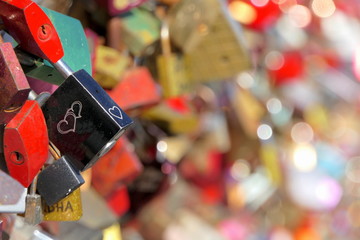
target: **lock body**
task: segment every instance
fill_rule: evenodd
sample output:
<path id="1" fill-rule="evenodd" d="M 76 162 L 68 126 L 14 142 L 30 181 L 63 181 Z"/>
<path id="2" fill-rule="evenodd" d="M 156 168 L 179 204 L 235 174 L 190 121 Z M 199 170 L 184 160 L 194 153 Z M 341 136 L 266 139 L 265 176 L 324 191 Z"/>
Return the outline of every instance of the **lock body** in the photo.
<path id="1" fill-rule="evenodd" d="M 81 195 L 80 188 L 78 188 L 65 198 L 54 204 L 49 206 L 44 203 L 43 207 L 44 211 L 44 220 L 47 221 L 76 221 L 80 219 L 82 215 L 82 210 Z"/>
<path id="2" fill-rule="evenodd" d="M 159 31 L 160 27 L 160 23 L 158 19 L 149 11 L 145 9 L 141 8 L 135 8 L 123 15 L 121 15 L 121 18 L 114 18 L 114 20 L 119 21 L 122 28 L 122 32 L 123 40 L 126 46 L 128 46 L 129 50 L 133 55 L 137 56 L 141 55 L 146 48 L 157 40 L 159 39 L 160 33 Z"/>
<path id="3" fill-rule="evenodd" d="M 124 131 L 133 122 L 93 79 L 90 75 L 83 70 L 80 70 L 69 77 L 51 96 L 42 108 L 46 121 L 48 127 L 49 139 L 55 144 L 62 154 L 67 155 L 74 165 L 82 171 L 90 167 L 103 155 L 109 150 Z"/>
<path id="4" fill-rule="evenodd" d="M 13 0 L 11 1 L 0 1 L 0 16 L 4 24 L 6 29 L 20 45 L 25 50 L 37 56 L 55 63 L 62 58 L 64 54 L 60 39 L 50 19 L 40 7 L 34 2 L 30 0 Z"/>
<path id="5" fill-rule="evenodd" d="M 36 194 L 32 195 L 27 195 L 26 200 L 25 220 L 25 222 L 31 225 L 36 225 L 40 223 L 43 219 L 43 214 L 42 207 L 41 196 Z"/>
<path id="6" fill-rule="evenodd" d="M 99 84 L 104 88 L 110 89 L 114 87 L 118 84 L 120 80 L 122 75 L 124 74 L 125 70 L 129 63 L 129 58 L 123 55 L 116 50 L 105 46 L 99 45 L 96 50 L 95 69 L 95 73 L 94 77 Z"/>
<path id="7" fill-rule="evenodd" d="M 139 175 L 142 170 L 142 165 L 138 157 L 134 151 L 133 147 L 125 137 L 123 137 L 115 144 L 114 148 L 101 158 L 97 164 L 91 169 L 93 170 L 92 183 L 93 187 L 104 197 L 108 196 L 114 189 L 118 183 L 123 183 L 128 182 L 132 180 Z"/>
<path id="8" fill-rule="evenodd" d="M 80 187 L 84 182 L 79 170 L 74 167 L 67 156 L 63 156 L 52 164 L 39 173 L 37 185 L 37 189 L 42 198 L 45 200 L 46 204 L 50 206 L 58 202 Z"/>
<path id="9" fill-rule="evenodd" d="M 130 110 L 142 107 L 153 105 L 157 103 L 161 100 L 161 96 L 157 86 L 149 71 L 146 67 L 138 67 L 127 71 L 122 78 L 121 81 L 109 94 L 120 107 L 125 110 Z"/>
<path id="10" fill-rule="evenodd" d="M 183 57 L 183 56 L 173 53 L 169 55 L 159 55 L 156 60 L 157 66 L 158 78 L 163 90 L 163 94 L 165 98 L 175 97 L 190 92 L 190 85 L 187 71 L 185 67 L 185 63 Z"/>
<path id="11" fill-rule="evenodd" d="M 20 108 L 26 100 L 30 91 L 30 87 L 23 72 L 19 62 L 13 49 L 11 43 L 0 43 L 0 105 L 0 124 L 6 124 L 10 119 L 16 115 Z"/>
<path id="12" fill-rule="evenodd" d="M 206 4 L 207 8 L 202 8 L 204 12 L 203 16 L 210 16 L 205 18 L 203 23 L 199 22 L 200 30 L 202 25 L 207 30 L 199 35 L 194 29 L 187 34 L 183 31 L 189 41 L 188 48 L 192 50 L 185 53 L 185 64 L 190 81 L 195 81 L 205 82 L 224 79 L 235 76 L 243 71 L 251 68 L 251 62 L 244 44 L 243 34 L 240 27 L 234 21 L 230 16 L 226 7 L 223 1 L 215 0 L 200 1 Z M 182 31 L 179 24 L 175 22 L 175 26 L 172 32 L 178 34 Z M 194 41 L 191 40 L 194 35 Z M 185 37 L 182 41 L 184 43 Z"/>
<path id="13" fill-rule="evenodd" d="M 28 187 L 47 159 L 48 157 L 48 145 L 49 143 L 46 124 L 42 111 L 37 101 L 27 100 L 21 109 L 13 119 L 5 126 L 4 133 L 4 154 L 7 167 L 11 176 L 18 181 L 25 187 Z"/>

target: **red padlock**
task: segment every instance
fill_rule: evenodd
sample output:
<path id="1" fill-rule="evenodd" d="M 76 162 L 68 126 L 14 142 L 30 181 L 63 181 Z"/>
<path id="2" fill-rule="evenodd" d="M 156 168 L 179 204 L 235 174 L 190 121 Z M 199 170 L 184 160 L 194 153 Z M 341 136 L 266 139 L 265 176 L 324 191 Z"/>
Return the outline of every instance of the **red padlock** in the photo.
<path id="1" fill-rule="evenodd" d="M 4 130 L 4 154 L 9 173 L 12 177 L 21 183 L 24 187 L 28 187 L 45 162 L 48 158 L 49 147 L 49 142 L 46 124 L 42 111 L 37 101 L 27 100 L 21 109 L 17 114 L 6 126 Z"/>
<path id="2" fill-rule="evenodd" d="M 161 96 L 158 88 L 149 71 L 146 67 L 136 67 L 126 72 L 123 77 L 121 81 L 109 94 L 120 107 L 125 110 L 129 110 L 134 109 L 140 107 L 149 106 L 157 103 L 161 100 Z"/>
<path id="3" fill-rule="evenodd" d="M 30 0 L 0 0 L 0 15 L 6 29 L 19 44 L 25 50 L 37 56 L 50 61 L 50 62 L 55 63 L 59 61 L 64 55 L 64 53 L 61 42 L 56 30 L 48 16 L 45 13 L 36 3 Z"/>
<path id="4" fill-rule="evenodd" d="M 20 64 L 12 47 L 11 43 L 3 43 L 0 35 L 0 102 L 0 124 L 5 124 L 13 118 L 26 100 L 30 91 L 30 87 L 20 65 Z"/>
<path id="5" fill-rule="evenodd" d="M 123 216 L 130 208 L 130 204 L 129 194 L 126 186 L 124 185 L 120 185 L 116 190 L 112 192 L 110 196 L 106 199 L 108 207 L 119 217 Z"/>
<path id="6" fill-rule="evenodd" d="M 116 187 L 119 182 L 128 182 L 134 179 L 141 172 L 143 168 L 141 163 L 138 157 L 134 152 L 134 148 L 128 140 L 124 136 L 117 141 L 117 142 L 113 148 L 97 162 L 97 164 L 92 167 L 92 183 L 94 188 L 104 197 L 108 196 Z"/>

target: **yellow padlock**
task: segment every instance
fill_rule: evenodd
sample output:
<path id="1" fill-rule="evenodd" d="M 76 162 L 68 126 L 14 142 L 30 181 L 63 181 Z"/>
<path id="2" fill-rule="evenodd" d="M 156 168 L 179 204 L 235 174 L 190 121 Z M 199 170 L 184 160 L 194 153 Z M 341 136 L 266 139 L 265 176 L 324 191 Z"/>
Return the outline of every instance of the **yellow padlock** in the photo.
<path id="1" fill-rule="evenodd" d="M 162 54 L 158 55 L 156 59 L 157 73 L 159 82 L 162 87 L 163 91 L 163 96 L 166 98 L 178 96 L 186 93 L 190 92 L 191 88 L 188 76 L 185 67 L 185 63 L 182 55 L 171 52 L 171 46 L 169 36 L 169 29 L 168 22 L 165 18 L 162 23 L 160 35 L 161 37 L 161 44 Z"/>
<path id="2" fill-rule="evenodd" d="M 267 176 L 268 176 L 271 181 L 275 186 L 279 186 L 282 182 L 282 173 L 278 156 L 278 152 L 276 147 L 274 144 L 270 143 L 264 143 L 260 148 L 260 153 L 259 155 L 262 162 L 265 168 Z"/>
<path id="3" fill-rule="evenodd" d="M 260 124 L 260 121 L 263 117 L 265 113 L 265 109 L 252 93 L 249 90 L 241 88 L 240 86 L 234 86 L 235 93 L 232 102 L 233 107 L 236 114 L 247 136 L 253 138 L 253 139 L 257 138 L 257 129 Z"/>
<path id="4" fill-rule="evenodd" d="M 73 192 L 69 195 L 60 201 L 51 206 L 46 205 L 43 201 L 44 216 L 43 220 L 46 221 L 75 221 L 79 220 L 82 216 L 82 207 L 81 196 L 80 187 Z"/>
<path id="5" fill-rule="evenodd" d="M 184 113 L 178 112 L 172 109 L 165 103 L 161 103 L 150 109 L 143 112 L 142 117 L 156 122 L 163 127 L 167 129 L 171 132 L 175 134 L 184 134 L 194 132 L 199 126 L 199 118 L 195 113 L 191 112 Z"/>
<path id="6" fill-rule="evenodd" d="M 111 89 L 117 85 L 129 64 L 130 60 L 128 56 L 123 55 L 118 51 L 112 48 L 99 45 L 96 50 L 95 69 L 94 79 L 103 87 L 107 89 Z"/>

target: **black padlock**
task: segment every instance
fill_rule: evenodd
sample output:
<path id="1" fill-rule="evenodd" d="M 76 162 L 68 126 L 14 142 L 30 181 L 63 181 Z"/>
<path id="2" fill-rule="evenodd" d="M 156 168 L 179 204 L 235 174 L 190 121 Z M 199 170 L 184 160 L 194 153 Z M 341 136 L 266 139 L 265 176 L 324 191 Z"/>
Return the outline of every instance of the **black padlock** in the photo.
<path id="1" fill-rule="evenodd" d="M 74 73 L 70 70 L 62 73 L 67 79 L 51 96 L 42 108 L 48 127 L 49 139 L 55 144 L 62 154 L 67 155 L 74 165 L 82 171 L 90 167 L 103 155 L 112 148 L 116 141 L 130 125 L 132 121 L 85 70 L 80 70 Z M 58 69 L 66 70 L 66 67 L 54 65 Z"/>
<path id="2" fill-rule="evenodd" d="M 85 182 L 79 171 L 76 167 L 75 168 L 67 156 L 62 156 L 52 164 L 39 173 L 38 178 L 37 186 L 37 190 L 41 196 L 45 201 L 47 205 L 51 206 L 67 196 L 82 185 Z"/>

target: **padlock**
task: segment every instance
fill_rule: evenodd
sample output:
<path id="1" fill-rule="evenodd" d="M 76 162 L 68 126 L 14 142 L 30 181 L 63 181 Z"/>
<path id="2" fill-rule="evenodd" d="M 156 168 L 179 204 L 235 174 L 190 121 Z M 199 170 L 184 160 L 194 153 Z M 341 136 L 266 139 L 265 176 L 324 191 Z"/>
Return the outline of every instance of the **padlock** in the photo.
<path id="1" fill-rule="evenodd" d="M 43 213 L 41 199 L 40 195 L 36 194 L 37 180 L 37 175 L 34 179 L 30 188 L 30 192 L 26 197 L 25 221 L 25 222 L 31 225 L 36 225 L 42 222 L 43 218 Z"/>
<path id="2" fill-rule="evenodd" d="M 162 54 L 157 56 L 156 61 L 158 80 L 162 87 L 164 98 L 174 97 L 190 92 L 191 87 L 185 66 L 185 63 L 182 55 L 171 52 L 171 48 L 169 36 L 169 28 L 167 19 L 163 19 L 161 27 L 161 46 Z"/>
<path id="3" fill-rule="evenodd" d="M 14 38 L 19 44 L 21 48 L 32 54 L 48 61 L 56 67 L 58 65 L 62 66 L 65 60 L 74 70 L 84 69 L 91 74 L 90 54 L 88 50 L 86 38 L 80 22 L 75 19 L 48 9 L 42 10 L 36 3 L 29 0 L 17 0 L 9 2 L 4 0 L 0 0 L 0 15 L 6 29 Z M 74 34 L 78 36 L 77 41 L 68 41 L 68 39 L 73 39 Z M 16 19 L 12 18 L 16 15 Z M 67 75 L 63 77 L 66 79 Z M 13 24 L 15 20 L 16 24 Z M 72 26 L 70 29 L 68 26 Z"/>
<path id="4" fill-rule="evenodd" d="M 91 167 L 98 159 L 110 149 L 125 130 L 132 122 L 131 120 L 116 104 L 86 71 L 82 69 L 74 73 L 70 67 L 66 64 L 62 58 L 64 54 L 61 43 L 56 30 L 49 19 L 39 6 L 30 1 L 16 1 L 8 2 L 0 1 L 0 14 L 7 28 L 14 33 L 15 38 L 19 39 L 20 46 L 31 53 L 50 61 L 66 80 L 52 95 L 42 108 L 47 122 L 48 128 L 49 138 L 59 149 L 63 154 L 69 156 L 69 159 L 81 170 Z M 9 12 L 1 10 L 5 9 L 18 14 L 19 26 L 13 26 L 9 19 Z M 36 20 L 31 16 L 25 19 L 25 17 L 32 14 L 29 9 L 39 15 Z M 67 97 L 64 99 L 64 92 Z"/>
<path id="5" fill-rule="evenodd" d="M 51 142 L 49 148 L 52 155 L 56 161 L 46 168 L 39 173 L 38 178 L 37 190 L 48 206 L 53 205 L 70 194 L 81 186 L 84 182 L 79 170 L 73 166 L 68 156 L 61 156 L 55 146 Z"/>
<path id="6" fill-rule="evenodd" d="M 83 217 L 79 221 L 82 225 L 88 228 L 93 229 L 101 229 L 114 223 L 117 222 L 117 218 L 113 212 L 109 208 L 104 198 L 99 195 L 92 187 L 82 193 L 83 205 Z"/>
<path id="7" fill-rule="evenodd" d="M 73 70 L 85 69 L 89 73 L 91 73 L 91 65 L 90 54 L 87 47 L 88 43 L 84 32 L 82 26 L 78 20 L 51 10 L 44 8 L 44 11 L 51 20 L 60 38 L 64 53 L 62 60 L 66 62 Z M 37 60 L 33 66 L 22 66 L 33 90 L 38 93 L 45 91 L 52 93 L 58 87 L 53 85 L 61 85 L 65 80 L 63 76 L 46 61 L 41 61 Z M 71 38 L 76 35 L 76 39 Z"/>
<path id="8" fill-rule="evenodd" d="M 25 211 L 25 202 L 27 192 L 27 188 L 24 188 L 19 182 L 12 178 L 4 172 L 0 170 L 0 187 L 1 185 L 0 192 L 0 213 L 24 213 Z"/>
<path id="9" fill-rule="evenodd" d="M 5 124 L 9 122 L 16 114 L 20 109 L 23 104 L 26 100 L 30 91 L 30 87 L 22 70 L 20 64 L 12 47 L 11 43 L 4 43 L 0 35 L 0 72 L 2 73 L 0 77 L 0 124 Z"/>
<path id="10" fill-rule="evenodd" d="M 44 202 L 43 206 L 44 212 L 44 221 L 76 221 L 80 219 L 82 215 L 82 209 L 81 192 L 79 187 L 66 197 L 58 202 L 52 205 L 48 205 Z"/>
<path id="11" fill-rule="evenodd" d="M 232 90 L 234 91 L 233 97 L 231 101 L 235 113 L 243 129 L 248 136 L 252 138 L 257 138 L 257 129 L 260 124 L 260 121 L 263 117 L 265 113 L 264 107 L 258 99 L 254 95 L 249 89 L 242 88 L 239 84 L 233 86 Z"/>
<path id="12" fill-rule="evenodd" d="M 178 47 L 185 53 L 188 53 L 194 50 L 202 40 L 208 33 L 209 27 L 216 19 L 217 15 L 217 11 L 214 11 L 214 6 L 213 2 L 199 0 L 195 1 L 191 0 L 182 0 L 177 4 L 169 10 L 168 17 L 169 19 L 170 37 L 173 43 Z"/>
<path id="13" fill-rule="evenodd" d="M 83 27 L 80 21 L 77 19 L 46 8 L 42 8 L 51 21 L 54 27 L 54 31 L 56 31 L 61 41 L 61 43 L 64 53 L 64 55 L 61 60 L 65 62 L 73 71 L 77 71 L 83 69 L 90 74 L 92 73 L 92 67 L 91 60 L 88 43 Z M 55 63 L 50 60 L 51 63 Z M 73 37 L 76 36 L 76 38 Z"/>
<path id="14" fill-rule="evenodd" d="M 123 55 L 118 51 L 112 48 L 105 46 L 100 45 L 96 48 L 95 71 L 94 78 L 102 87 L 107 89 L 111 89 L 117 85 L 129 64 L 130 60 L 128 56 Z"/>
<path id="15" fill-rule="evenodd" d="M 251 68 L 251 62 L 245 47 L 240 25 L 236 24 L 229 14 L 224 2 L 220 0 L 200 0 L 206 3 L 208 11 L 212 11 L 217 14 L 213 21 L 207 28 L 206 33 L 196 45 L 196 47 L 190 51 L 184 54 L 188 76 L 191 81 L 198 81 L 203 82 L 226 79 L 235 76 L 241 72 Z M 174 32 L 182 30 L 180 29 L 173 29 Z"/>
<path id="16" fill-rule="evenodd" d="M 112 211 L 119 217 L 123 216 L 129 211 L 130 207 L 130 201 L 128 191 L 126 185 L 120 185 L 106 198 L 107 204 Z"/>
<path id="17" fill-rule="evenodd" d="M 97 164 L 92 167 L 93 171 L 92 184 L 94 188 L 99 193 L 104 197 L 108 196 L 115 188 L 117 184 L 121 182 L 125 183 L 129 182 L 139 175 L 142 170 L 142 165 L 139 159 L 135 153 L 134 148 L 131 144 L 127 139 L 128 138 L 123 137 L 117 142 L 112 150 L 111 150 L 99 160 Z"/>
<path id="18" fill-rule="evenodd" d="M 15 179 L 21 183 L 24 187 L 28 187 L 48 158 L 48 148 L 49 142 L 45 120 L 39 104 L 35 101 L 27 100 L 15 117 L 7 124 L 4 130 L 4 154 L 9 174 Z"/>
<path id="19" fill-rule="evenodd" d="M 144 51 L 147 47 L 159 39 L 160 33 L 159 31 L 160 27 L 160 22 L 151 12 L 144 8 L 135 8 L 130 11 L 122 15 L 113 18 L 109 21 L 108 26 L 108 39 L 110 39 L 109 44 L 110 47 L 123 51 L 125 45 L 134 56 L 140 56 Z"/>
<path id="20" fill-rule="evenodd" d="M 145 67 L 136 67 L 126 71 L 121 80 L 117 85 L 117 86 L 110 91 L 109 94 L 120 107 L 125 110 L 132 110 L 144 107 L 148 107 L 153 105 L 159 102 L 161 98 L 160 92 L 148 69 Z"/>
<path id="21" fill-rule="evenodd" d="M 55 63 L 63 57 L 64 53 L 62 48 L 60 39 L 52 23 L 43 10 L 34 2 L 30 0 L 16 0 L 9 2 L 10 1 L 0 0 L 0 15 L 6 29 L 10 34 L 20 45 L 23 49 L 37 56 Z"/>
<path id="22" fill-rule="evenodd" d="M 177 134 L 183 134 L 192 132 L 196 131 L 199 126 L 199 119 L 185 98 L 180 97 L 178 98 L 173 98 L 163 102 L 143 112 L 141 116 L 145 119 L 153 121 L 163 128 L 172 133 Z M 171 102 L 176 102 L 180 106 L 179 110 L 172 106 Z"/>
<path id="23" fill-rule="evenodd" d="M 283 177 L 281 165 L 278 151 L 277 146 L 274 141 L 275 140 L 271 140 L 269 141 L 263 141 L 263 142 L 260 148 L 259 156 L 265 169 L 267 176 L 270 180 L 272 184 L 278 187 L 283 183 Z"/>
<path id="24" fill-rule="evenodd" d="M 51 96 L 42 108 L 46 119 L 50 139 L 59 149 L 63 154 L 68 156 L 75 166 L 82 171 L 90 167 L 102 156 L 111 149 L 116 141 L 130 124 L 133 122 L 117 105 L 95 81 L 84 70 L 80 70 L 69 77 Z"/>

